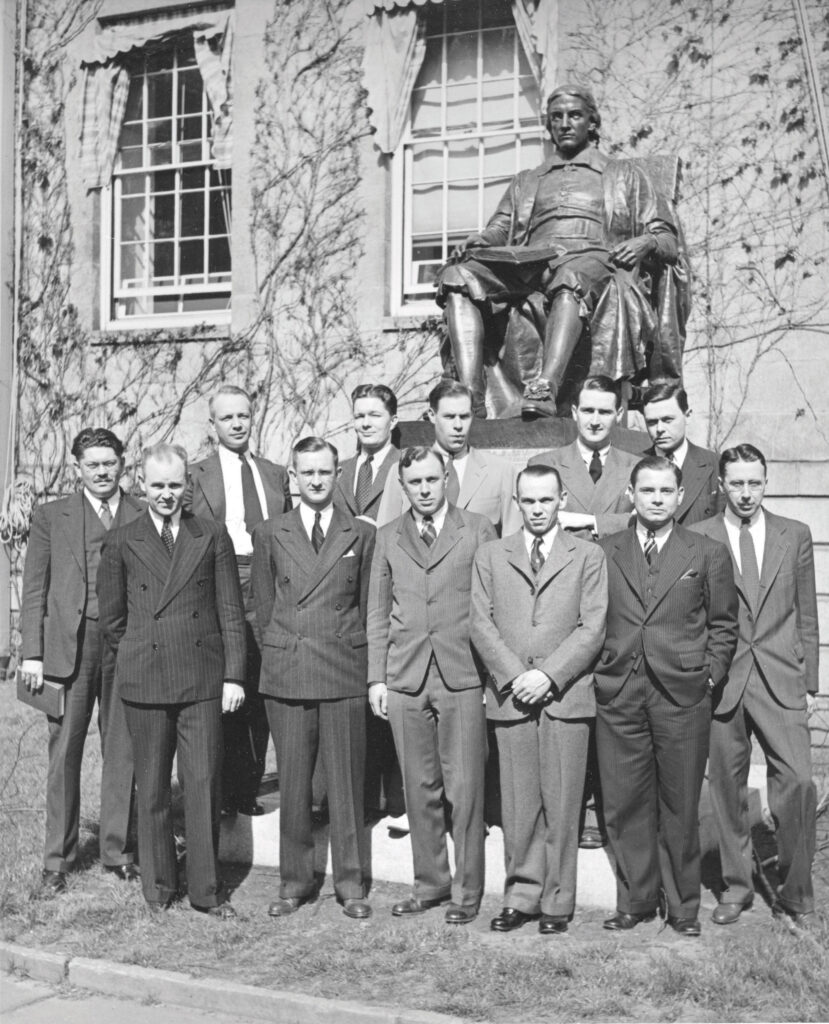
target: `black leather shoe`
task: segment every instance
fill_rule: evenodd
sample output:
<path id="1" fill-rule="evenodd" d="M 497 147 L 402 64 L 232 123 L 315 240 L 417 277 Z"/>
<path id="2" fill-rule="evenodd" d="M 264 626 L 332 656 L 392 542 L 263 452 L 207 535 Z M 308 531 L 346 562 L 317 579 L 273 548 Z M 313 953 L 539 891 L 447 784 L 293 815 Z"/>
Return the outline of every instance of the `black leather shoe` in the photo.
<path id="1" fill-rule="evenodd" d="M 753 901 L 750 899 L 745 902 L 739 902 L 719 903 L 712 913 L 711 918 L 713 922 L 719 925 L 726 925 L 735 923 L 739 918 L 743 911 L 750 909 Z"/>
<path id="2" fill-rule="evenodd" d="M 431 899 L 411 897 L 395 904 L 392 908 L 391 912 L 393 916 L 403 916 L 423 913 L 448 901 L 448 897 Z"/>
<path id="3" fill-rule="evenodd" d="M 269 916 L 276 917 L 287 916 L 297 911 L 302 904 L 303 900 L 296 897 L 278 897 L 268 906 L 268 912 Z"/>
<path id="4" fill-rule="evenodd" d="M 233 920 L 237 918 L 236 912 L 232 905 L 227 901 L 215 906 L 204 907 L 196 905 L 192 905 L 194 910 L 207 916 L 221 920 Z"/>
<path id="5" fill-rule="evenodd" d="M 509 932 L 522 926 L 529 921 L 537 919 L 539 915 L 526 913 L 514 908 L 503 908 L 499 915 L 492 919 L 490 923 L 490 930 L 498 932 Z"/>
<path id="6" fill-rule="evenodd" d="M 543 935 L 562 934 L 568 932 L 568 918 L 565 916 L 559 916 L 542 914 L 539 923 L 539 933 Z"/>
<path id="7" fill-rule="evenodd" d="M 239 814 L 250 816 L 260 816 L 265 814 L 265 809 L 263 805 L 257 801 L 253 801 L 249 803 L 240 803 L 236 809 Z"/>
<path id="8" fill-rule="evenodd" d="M 687 937 L 699 937 L 701 934 L 701 926 L 698 918 L 677 918 L 668 915 L 667 922 L 672 929 L 680 935 Z"/>
<path id="9" fill-rule="evenodd" d="M 132 863 L 112 866 L 106 865 L 104 869 L 108 873 L 123 881 L 130 882 L 140 880 L 140 871 L 138 867 Z"/>
<path id="10" fill-rule="evenodd" d="M 607 919 L 603 922 L 603 927 L 608 930 L 618 931 L 629 930 L 642 923 L 654 920 L 657 912 L 653 911 L 642 913 L 627 913 L 618 911 L 611 918 Z"/>
<path id="11" fill-rule="evenodd" d="M 66 877 L 65 872 L 43 869 L 41 878 L 42 886 L 49 894 L 54 895 L 64 893 L 67 888 Z"/>
<path id="12" fill-rule="evenodd" d="M 579 840 L 579 847 L 583 849 L 598 849 L 604 847 L 607 843 L 607 838 L 599 828 L 591 826 L 585 826 Z"/>
<path id="13" fill-rule="evenodd" d="M 445 914 L 445 922 L 452 924 L 464 925 L 474 921 L 478 914 L 478 905 L 458 905 L 450 902 Z"/>
<path id="14" fill-rule="evenodd" d="M 343 900 L 343 913 L 352 919 L 363 920 L 370 918 L 372 914 L 372 908 L 370 904 L 367 900 L 360 898 L 352 898 Z"/>
<path id="15" fill-rule="evenodd" d="M 814 913 L 810 912 L 807 913 L 791 911 L 785 908 L 778 906 L 773 912 L 775 917 L 780 918 L 785 918 L 789 922 L 799 928 L 807 930 L 814 926 L 816 919 Z"/>

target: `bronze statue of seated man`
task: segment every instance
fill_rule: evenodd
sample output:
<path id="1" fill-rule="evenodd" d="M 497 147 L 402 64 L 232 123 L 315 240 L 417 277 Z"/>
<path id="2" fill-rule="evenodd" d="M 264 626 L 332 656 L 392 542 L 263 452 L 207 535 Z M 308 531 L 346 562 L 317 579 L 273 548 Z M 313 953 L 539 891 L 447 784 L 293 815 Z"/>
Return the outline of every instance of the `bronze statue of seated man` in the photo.
<path id="1" fill-rule="evenodd" d="M 437 300 L 444 308 L 452 354 L 458 378 L 473 390 L 476 416 L 487 416 L 485 362 L 500 362 L 501 401 L 495 415 L 555 416 L 557 393 L 586 324 L 589 328 L 591 347 L 590 373 L 601 373 L 617 380 L 644 370 L 648 353 L 658 341 L 661 314 L 651 294 L 652 276 L 644 270 L 677 263 L 679 228 L 670 198 L 660 193 L 638 161 L 607 157 L 596 148 L 601 119 L 591 92 L 576 86 L 560 86 L 548 97 L 546 125 L 554 146 L 553 156 L 536 168 L 516 174 L 484 231 L 469 236 L 437 276 Z M 523 305 L 525 325 L 510 339 L 509 316 Z M 486 359 L 488 331 L 502 334 L 497 343 L 498 360 Z M 515 400 L 510 407 L 502 397 L 511 375 Z M 674 313 L 667 319 L 684 333 L 684 318 Z M 676 288 L 666 298 L 676 303 Z"/>

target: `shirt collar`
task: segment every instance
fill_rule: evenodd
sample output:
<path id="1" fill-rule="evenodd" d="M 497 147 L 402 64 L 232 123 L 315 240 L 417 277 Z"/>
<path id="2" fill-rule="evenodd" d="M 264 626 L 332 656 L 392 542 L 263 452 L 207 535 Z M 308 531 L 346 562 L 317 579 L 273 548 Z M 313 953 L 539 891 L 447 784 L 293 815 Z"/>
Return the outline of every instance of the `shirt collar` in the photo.
<path id="1" fill-rule="evenodd" d="M 674 524 L 673 520 L 672 520 L 653 531 L 656 541 L 660 542 L 667 539 L 671 532 Z M 637 518 L 636 523 L 636 532 L 641 541 L 644 542 L 648 534 L 648 530 Z"/>
<path id="2" fill-rule="evenodd" d="M 549 160 L 541 173 L 544 173 L 567 166 L 583 166 L 602 174 L 608 162 L 608 158 L 592 145 L 587 145 L 575 158 L 568 159 L 555 152 Z"/>
<path id="3" fill-rule="evenodd" d="M 672 452 L 673 459 L 676 465 L 680 468 L 683 466 L 688 453 L 689 446 L 686 437 L 681 442 Z M 656 447 L 654 451 L 658 451 Z"/>
<path id="4" fill-rule="evenodd" d="M 603 447 L 599 449 L 594 449 L 588 446 L 579 438 L 577 438 L 577 446 L 583 460 L 587 463 L 591 461 L 594 451 L 597 451 L 603 465 L 606 461 L 611 445 L 610 441 Z"/>
<path id="5" fill-rule="evenodd" d="M 743 518 L 734 513 L 730 506 L 727 505 L 724 512 L 724 518 L 726 523 L 737 529 L 741 527 Z M 763 517 L 763 507 L 761 505 L 750 519 L 749 528 L 756 527 Z"/>
<path id="6" fill-rule="evenodd" d="M 550 529 L 541 536 L 541 546 L 543 551 L 548 554 L 555 540 L 559 527 L 558 521 Z M 534 534 L 523 525 L 522 529 L 524 536 L 525 544 L 528 552 L 531 550 L 532 546 L 538 535 Z"/>
<path id="7" fill-rule="evenodd" d="M 164 523 L 164 517 L 158 514 L 152 507 L 148 506 L 148 511 L 159 533 Z M 176 528 L 179 526 L 181 517 L 181 507 L 171 516 L 171 525 Z"/>
<path id="8" fill-rule="evenodd" d="M 463 454 L 453 455 L 445 450 L 436 440 L 432 446 L 433 450 L 439 453 L 443 457 L 447 466 L 450 461 L 460 462 L 467 458 L 470 452 L 468 444 Z"/>
<path id="9" fill-rule="evenodd" d="M 445 500 L 440 509 L 432 516 L 432 520 L 436 533 L 440 533 L 446 518 L 449 503 Z M 423 516 L 412 508 L 412 512 L 418 532 L 422 532 L 423 522 Z"/>
<path id="10" fill-rule="evenodd" d="M 372 453 L 373 464 L 375 467 L 381 465 L 385 460 L 388 455 L 391 448 L 391 439 L 383 447 L 376 452 Z M 359 451 L 357 458 L 357 466 L 361 465 L 366 460 L 368 453 L 364 451 Z"/>
<path id="11" fill-rule="evenodd" d="M 221 464 L 231 466 L 238 466 L 240 463 L 240 454 L 248 462 L 252 462 L 253 455 L 249 447 L 242 452 L 231 450 L 222 445 L 218 445 L 218 452 Z"/>
<path id="12" fill-rule="evenodd" d="M 94 495 L 84 486 L 83 491 L 84 495 L 96 514 L 100 514 L 100 510 L 104 499 Z M 120 487 L 111 497 L 106 500 L 111 513 L 114 519 L 122 497 Z"/>

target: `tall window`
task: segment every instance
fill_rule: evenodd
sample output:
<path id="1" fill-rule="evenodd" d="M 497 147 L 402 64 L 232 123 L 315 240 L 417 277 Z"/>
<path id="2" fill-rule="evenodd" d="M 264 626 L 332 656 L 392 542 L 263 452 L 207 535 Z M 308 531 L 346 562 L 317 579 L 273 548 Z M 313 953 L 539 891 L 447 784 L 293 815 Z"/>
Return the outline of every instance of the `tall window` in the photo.
<path id="1" fill-rule="evenodd" d="M 463 4 L 428 5 L 422 9 L 426 19 L 427 53 L 412 94 L 410 122 L 403 141 L 403 180 L 402 303 L 431 299 L 435 274 L 457 242 L 486 224 L 511 177 L 520 170 L 537 165 L 543 159 L 539 91 L 519 38 L 508 0 L 470 0 Z"/>
<path id="2" fill-rule="evenodd" d="M 211 116 L 191 42 L 182 42 L 157 52 L 145 52 L 131 71 L 130 86 L 113 182 L 112 239 L 112 290 L 111 319 L 127 322 L 141 318 L 226 319 L 230 304 L 231 274 L 230 249 L 230 173 L 213 169 L 210 160 Z"/>

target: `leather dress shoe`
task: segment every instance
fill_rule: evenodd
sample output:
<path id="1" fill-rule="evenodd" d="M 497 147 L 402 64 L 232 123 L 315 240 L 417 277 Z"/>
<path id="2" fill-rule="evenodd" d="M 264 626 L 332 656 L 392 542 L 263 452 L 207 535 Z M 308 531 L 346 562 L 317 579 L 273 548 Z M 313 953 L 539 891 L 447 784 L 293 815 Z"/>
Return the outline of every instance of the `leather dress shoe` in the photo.
<path id="1" fill-rule="evenodd" d="M 448 897 L 434 898 L 435 899 L 411 897 L 395 904 L 392 908 L 391 912 L 393 916 L 403 916 L 423 913 L 448 901 Z"/>
<path id="2" fill-rule="evenodd" d="M 807 930 L 814 926 L 816 919 L 814 913 L 810 912 L 805 913 L 792 911 L 778 906 L 773 911 L 774 916 L 780 918 L 785 918 L 795 926 L 802 929 Z"/>
<path id="3" fill-rule="evenodd" d="M 565 916 L 561 916 L 542 914 L 539 923 L 539 933 L 543 935 L 562 934 L 568 932 L 568 918 Z"/>
<path id="4" fill-rule="evenodd" d="M 287 916 L 297 911 L 302 904 L 303 900 L 297 897 L 277 897 L 268 907 L 268 916 L 277 917 Z"/>
<path id="5" fill-rule="evenodd" d="M 699 937 L 701 934 L 701 926 L 698 917 L 688 918 L 681 918 L 673 917 L 669 915 L 666 921 L 672 929 L 680 935 L 687 937 Z"/>
<path id="6" fill-rule="evenodd" d="M 248 816 L 260 816 L 265 814 L 265 807 L 259 802 L 255 800 L 250 802 L 240 803 L 236 806 L 236 811 L 240 814 Z"/>
<path id="7" fill-rule="evenodd" d="M 361 920 L 368 919 L 372 914 L 372 908 L 369 902 L 362 898 L 352 898 L 343 900 L 343 913 L 347 916 L 354 919 Z"/>
<path id="8" fill-rule="evenodd" d="M 445 920 L 447 923 L 464 925 L 473 921 L 478 916 L 478 905 L 458 905 L 451 902 L 446 909 Z"/>
<path id="9" fill-rule="evenodd" d="M 498 932 L 508 932 L 519 928 L 529 921 L 539 918 L 537 914 L 529 914 L 514 908 L 509 907 L 503 908 L 499 915 L 492 919 L 490 923 L 490 930 Z"/>
<path id="10" fill-rule="evenodd" d="M 140 870 L 135 864 L 131 863 L 113 866 L 105 865 L 105 871 L 110 874 L 123 881 L 130 882 L 140 880 Z"/>
<path id="11" fill-rule="evenodd" d="M 204 907 L 196 905 L 192 905 L 194 910 L 207 916 L 221 920 L 233 920 L 237 918 L 237 914 L 232 905 L 227 901 L 215 906 Z"/>
<path id="12" fill-rule="evenodd" d="M 581 834 L 578 846 L 583 849 L 598 849 L 607 845 L 607 838 L 598 827 L 591 826 L 585 826 Z"/>
<path id="13" fill-rule="evenodd" d="M 611 918 L 607 919 L 603 922 L 603 927 L 608 930 L 617 931 L 629 930 L 642 923 L 654 920 L 656 916 L 656 912 L 652 911 L 641 913 L 628 913 L 617 911 Z"/>
<path id="14" fill-rule="evenodd" d="M 743 911 L 750 909 L 752 905 L 752 899 L 745 902 L 731 902 L 719 903 L 712 913 L 711 918 L 713 922 L 719 925 L 726 925 L 735 923 L 739 918 Z"/>
<path id="15" fill-rule="evenodd" d="M 41 880 L 43 888 L 53 895 L 61 894 L 67 890 L 66 876 L 64 872 L 45 869 L 42 872 Z"/>

